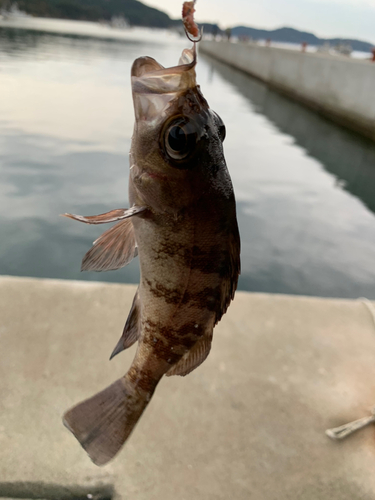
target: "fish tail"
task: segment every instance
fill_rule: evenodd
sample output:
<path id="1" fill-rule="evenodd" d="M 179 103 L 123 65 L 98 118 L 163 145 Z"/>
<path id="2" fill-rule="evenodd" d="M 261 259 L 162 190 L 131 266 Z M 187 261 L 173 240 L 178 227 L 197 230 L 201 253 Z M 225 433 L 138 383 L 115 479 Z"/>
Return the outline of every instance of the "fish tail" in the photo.
<path id="1" fill-rule="evenodd" d="M 137 389 L 136 385 L 129 378 L 125 376 L 94 396 L 78 404 L 66 412 L 63 418 L 64 425 L 73 433 L 94 463 L 99 466 L 104 465 L 116 455 L 128 438 L 151 398 L 156 385 L 147 391 Z"/>

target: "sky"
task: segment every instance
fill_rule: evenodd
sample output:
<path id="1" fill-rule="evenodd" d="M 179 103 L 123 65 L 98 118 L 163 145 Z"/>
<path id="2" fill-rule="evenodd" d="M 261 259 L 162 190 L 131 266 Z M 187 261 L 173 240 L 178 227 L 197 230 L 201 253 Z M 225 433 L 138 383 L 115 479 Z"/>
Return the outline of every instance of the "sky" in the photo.
<path id="1" fill-rule="evenodd" d="M 375 44 L 375 0 L 197 0 L 196 9 L 196 20 L 217 23 L 223 28 L 231 26 L 242 25 L 258 28 L 272 29 L 286 26 L 313 33 L 322 38 L 332 38 L 336 37 L 353 38 L 371 42 Z M 143 0 L 146 4 L 167 12 L 173 18 L 178 18 L 181 14 L 183 0 Z"/>

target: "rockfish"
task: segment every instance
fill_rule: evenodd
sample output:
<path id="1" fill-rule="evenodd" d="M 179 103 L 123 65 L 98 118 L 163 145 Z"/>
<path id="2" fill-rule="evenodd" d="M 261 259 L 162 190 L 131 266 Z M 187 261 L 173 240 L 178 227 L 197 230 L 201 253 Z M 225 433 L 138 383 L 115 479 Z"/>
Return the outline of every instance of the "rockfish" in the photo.
<path id="1" fill-rule="evenodd" d="M 131 73 L 135 118 L 135 125 L 130 154 L 129 209 L 118 209 L 96 216 L 64 215 L 82 222 L 94 224 L 120 221 L 96 240 L 83 260 L 82 269 L 100 271 L 119 268 L 129 263 L 135 255 L 139 254 L 141 278 L 122 336 L 111 357 L 138 341 L 135 357 L 127 373 L 107 388 L 69 410 L 64 417 L 64 424 L 74 434 L 95 464 L 103 465 L 115 456 L 131 433 L 163 375 L 187 375 L 205 360 L 210 351 L 214 327 L 226 311 L 234 296 L 240 271 L 240 241 L 236 217 L 235 197 L 223 153 L 222 143 L 225 137 L 225 127 L 219 116 L 210 109 L 196 82 L 196 47 L 184 50 L 177 66 L 166 69 L 150 57 L 140 57 L 133 64 Z"/>

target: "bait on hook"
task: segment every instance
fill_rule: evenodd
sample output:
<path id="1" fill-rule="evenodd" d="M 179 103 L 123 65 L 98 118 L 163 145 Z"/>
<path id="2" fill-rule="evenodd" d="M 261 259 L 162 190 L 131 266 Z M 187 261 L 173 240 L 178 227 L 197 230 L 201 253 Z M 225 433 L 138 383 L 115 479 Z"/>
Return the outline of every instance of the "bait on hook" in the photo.
<path id="1" fill-rule="evenodd" d="M 187 38 L 194 43 L 199 42 L 202 38 L 202 30 L 198 28 L 198 27 L 194 20 L 195 6 L 196 0 L 188 1 L 184 2 L 182 12 L 182 18 Z"/>

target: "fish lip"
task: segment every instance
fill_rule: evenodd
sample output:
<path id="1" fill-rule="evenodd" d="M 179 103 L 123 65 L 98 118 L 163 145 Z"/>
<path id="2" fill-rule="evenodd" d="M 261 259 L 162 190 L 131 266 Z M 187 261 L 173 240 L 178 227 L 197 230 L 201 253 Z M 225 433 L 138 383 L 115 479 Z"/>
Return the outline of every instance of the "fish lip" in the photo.
<path id="1" fill-rule="evenodd" d="M 132 65 L 131 73 L 131 77 L 135 78 L 150 77 L 154 77 L 158 76 L 160 77 L 181 74 L 194 68 L 197 62 L 196 49 L 196 45 L 195 42 L 192 49 L 185 49 L 178 65 L 166 68 L 157 62 L 154 58 L 146 56 L 137 58 Z"/>
<path id="2" fill-rule="evenodd" d="M 154 59 L 150 57 L 142 57 L 135 60 L 132 67 L 131 76 L 131 81 L 133 97 L 133 101 L 136 121 L 146 121 L 154 125 L 158 120 L 165 119 L 166 111 L 173 101 L 185 91 L 192 88 L 196 87 L 196 75 L 195 71 L 196 59 L 196 47 L 195 43 L 191 49 L 185 49 L 182 53 L 178 65 L 169 68 L 165 68 Z"/>
<path id="3" fill-rule="evenodd" d="M 150 73 L 154 73 L 159 71 L 165 69 L 162 65 L 157 62 L 154 58 L 146 56 L 140 57 L 135 60 L 132 66 L 131 71 L 131 77 L 141 77 L 145 75 Z"/>

